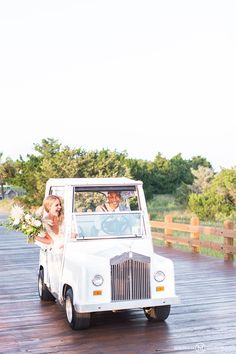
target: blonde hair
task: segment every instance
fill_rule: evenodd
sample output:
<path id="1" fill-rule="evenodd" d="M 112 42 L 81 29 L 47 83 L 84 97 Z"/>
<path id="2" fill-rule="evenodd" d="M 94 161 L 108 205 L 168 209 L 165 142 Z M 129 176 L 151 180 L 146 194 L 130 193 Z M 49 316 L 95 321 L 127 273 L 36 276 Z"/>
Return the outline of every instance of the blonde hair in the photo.
<path id="1" fill-rule="evenodd" d="M 45 198 L 43 202 L 43 208 L 48 214 L 51 207 L 55 201 L 59 201 L 61 205 L 61 210 L 59 214 L 58 219 L 59 223 L 63 223 L 62 222 L 64 219 L 64 209 L 63 205 L 62 200 L 59 196 L 54 195 L 50 195 L 46 197 Z"/>

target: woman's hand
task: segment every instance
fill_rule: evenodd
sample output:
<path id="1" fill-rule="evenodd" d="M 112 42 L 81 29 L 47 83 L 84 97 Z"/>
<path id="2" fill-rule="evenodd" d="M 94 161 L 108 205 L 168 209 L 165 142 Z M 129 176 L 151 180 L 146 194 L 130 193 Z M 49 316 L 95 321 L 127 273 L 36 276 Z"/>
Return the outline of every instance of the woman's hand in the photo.
<path id="1" fill-rule="evenodd" d="M 71 239 L 75 239 L 79 236 L 78 233 L 72 232 L 71 235 Z"/>
<path id="2" fill-rule="evenodd" d="M 36 240 L 44 244 L 50 245 L 48 244 L 53 244 L 53 240 L 52 239 L 49 235 L 49 234 L 46 233 L 44 237 L 36 236 L 35 239 Z"/>

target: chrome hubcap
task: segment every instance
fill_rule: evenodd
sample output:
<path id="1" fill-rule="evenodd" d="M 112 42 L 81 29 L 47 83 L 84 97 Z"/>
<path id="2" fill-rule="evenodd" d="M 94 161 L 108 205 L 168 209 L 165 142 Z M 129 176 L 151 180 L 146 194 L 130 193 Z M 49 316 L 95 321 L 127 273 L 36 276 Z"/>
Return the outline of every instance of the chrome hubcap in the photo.
<path id="1" fill-rule="evenodd" d="M 70 299 L 68 295 L 66 298 L 66 312 L 67 318 L 70 324 L 72 321 L 72 310 L 73 312 L 72 307 L 71 301 Z"/>
<path id="2" fill-rule="evenodd" d="M 42 290 L 43 284 L 42 286 L 42 281 L 41 277 L 39 277 L 38 286 L 39 295 L 42 296 Z"/>

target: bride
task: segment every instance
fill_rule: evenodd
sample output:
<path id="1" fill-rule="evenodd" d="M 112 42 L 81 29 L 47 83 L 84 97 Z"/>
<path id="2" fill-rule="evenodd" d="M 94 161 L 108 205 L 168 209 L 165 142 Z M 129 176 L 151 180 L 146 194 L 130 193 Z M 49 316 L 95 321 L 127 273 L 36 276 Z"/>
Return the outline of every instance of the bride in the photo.
<path id="1" fill-rule="evenodd" d="M 43 215 L 44 224 L 46 231 L 43 237 L 39 236 L 36 236 L 36 240 L 45 244 L 50 245 L 54 248 L 63 248 L 63 235 L 64 231 L 63 229 L 64 213 L 61 200 L 58 196 L 53 195 L 49 195 L 44 199 L 42 209 L 41 211 Z"/>
<path id="2" fill-rule="evenodd" d="M 43 248 L 43 244 L 48 246 L 47 248 L 48 250 L 47 255 L 48 267 L 50 270 L 49 274 L 53 274 L 50 280 L 50 284 L 51 292 L 58 292 L 59 280 L 60 270 L 61 272 L 63 250 L 64 246 L 64 212 L 62 204 L 60 197 L 53 195 L 49 195 L 44 199 L 41 211 L 43 216 L 45 229 L 45 233 L 41 236 L 36 236 L 37 244 Z"/>

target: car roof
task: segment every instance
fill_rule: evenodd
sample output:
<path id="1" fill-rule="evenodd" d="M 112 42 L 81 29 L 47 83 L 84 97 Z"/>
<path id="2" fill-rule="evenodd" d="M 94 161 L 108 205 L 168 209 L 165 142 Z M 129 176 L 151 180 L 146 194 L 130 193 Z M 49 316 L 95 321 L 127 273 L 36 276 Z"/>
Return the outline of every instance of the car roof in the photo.
<path id="1" fill-rule="evenodd" d="M 51 178 L 47 181 L 47 185 L 52 186 L 112 186 L 143 185 L 142 181 L 137 181 L 129 178 L 123 177 L 117 177 L 115 178 Z"/>

